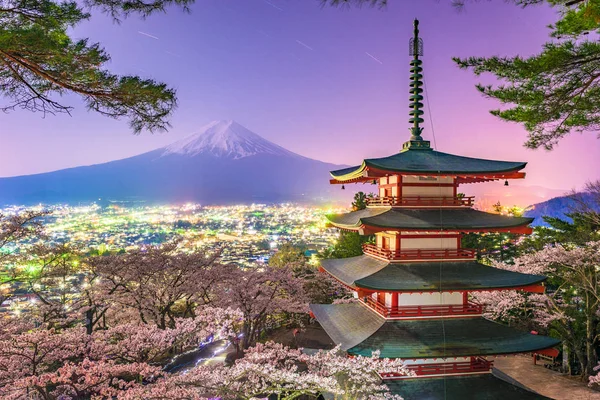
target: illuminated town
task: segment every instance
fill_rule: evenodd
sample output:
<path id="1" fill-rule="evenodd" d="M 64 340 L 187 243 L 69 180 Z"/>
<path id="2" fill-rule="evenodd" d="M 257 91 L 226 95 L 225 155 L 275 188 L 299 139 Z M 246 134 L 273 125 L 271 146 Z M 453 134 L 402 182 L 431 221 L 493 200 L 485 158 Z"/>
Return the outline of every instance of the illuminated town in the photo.
<path id="1" fill-rule="evenodd" d="M 236 263 L 242 267 L 252 267 L 257 262 L 265 262 L 280 244 L 287 243 L 304 246 L 310 254 L 331 245 L 337 237 L 335 230 L 326 228 L 325 215 L 341 210 L 288 204 L 264 205 L 260 204 L 229 206 L 203 206 L 196 204 L 152 206 L 148 205 L 128 206 L 113 204 L 103 207 L 97 204 L 80 206 L 57 205 L 46 207 L 40 205 L 34 209 L 48 210 L 49 214 L 44 220 L 44 230 L 47 235 L 46 244 L 67 243 L 72 246 L 84 250 L 109 251 L 130 250 L 136 247 L 160 244 L 178 239 L 183 250 L 204 250 L 220 248 L 223 262 Z M 1 214 L 9 215 L 18 213 L 27 208 L 18 206 L 0 209 Z M 43 239 L 38 238 L 26 245 L 33 246 Z"/>
<path id="2" fill-rule="evenodd" d="M 67 244 L 83 253 L 96 252 L 114 252 L 178 241 L 181 251 L 220 251 L 220 260 L 224 263 L 234 263 L 243 268 L 256 268 L 267 262 L 269 258 L 282 244 L 289 243 L 304 249 L 308 257 L 333 244 L 338 236 L 336 230 L 327 228 L 325 215 L 342 211 L 341 209 L 304 206 L 288 203 L 269 205 L 259 204 L 227 206 L 202 206 L 198 204 L 170 205 L 124 205 L 115 203 L 105 206 L 95 204 L 75 206 L 61 205 L 29 207 L 13 206 L 0 209 L 0 213 L 8 216 L 17 214 L 25 210 L 48 211 L 48 215 L 43 219 L 45 238 L 39 237 L 19 245 L 19 252 L 24 252 L 40 244 L 49 245 Z M 27 303 L 32 297 L 31 291 L 25 283 L 4 284 L 2 290 L 16 295 L 11 300 L 4 303 L 0 311 L 18 312 L 27 308 Z M 69 279 L 74 282 L 80 278 L 73 276 Z M 76 292 L 77 285 L 73 284 L 70 288 Z"/>

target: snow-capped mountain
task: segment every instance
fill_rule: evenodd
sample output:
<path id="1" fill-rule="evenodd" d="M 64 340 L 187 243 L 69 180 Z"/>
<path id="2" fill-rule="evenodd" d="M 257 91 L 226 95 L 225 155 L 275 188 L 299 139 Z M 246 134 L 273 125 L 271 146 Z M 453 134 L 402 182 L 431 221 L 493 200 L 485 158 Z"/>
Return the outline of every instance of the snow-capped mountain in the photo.
<path id="1" fill-rule="evenodd" d="M 163 155 L 176 154 L 191 156 L 195 156 L 201 154 L 209 154 L 215 157 L 225 157 L 234 159 L 238 159 L 259 154 L 269 154 L 283 156 L 299 156 L 287 150 L 280 146 L 268 141 L 234 121 L 230 120 L 228 121 L 214 121 L 200 129 L 200 131 L 170 145 L 165 148 Z"/>
<path id="2" fill-rule="evenodd" d="M 333 195 L 339 195 L 339 188 L 330 186 L 328 171 L 342 167 L 301 156 L 271 142 L 233 121 L 215 121 L 201 129 L 195 134 L 162 148 L 129 158 L 96 165 L 78 167 L 40 174 L 7 178 L 0 178 L 0 204 L 14 204 L 95 201 L 99 199 L 118 200 L 134 199 L 152 202 L 172 202 L 195 201 L 207 204 L 257 202 L 332 200 Z"/>

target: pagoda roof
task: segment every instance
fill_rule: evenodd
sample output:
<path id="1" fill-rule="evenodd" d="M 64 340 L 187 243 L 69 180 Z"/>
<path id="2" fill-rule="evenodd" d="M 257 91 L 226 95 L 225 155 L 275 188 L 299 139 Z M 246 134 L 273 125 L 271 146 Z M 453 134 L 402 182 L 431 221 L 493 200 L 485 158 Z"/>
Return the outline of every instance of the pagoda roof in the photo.
<path id="1" fill-rule="evenodd" d="M 387 320 L 363 304 L 358 302 L 346 304 L 310 304 L 311 311 L 332 340 L 351 355 L 371 356 L 373 350 L 379 350 L 381 358 L 399 358 L 403 359 L 434 358 L 495 355 L 530 352 L 553 347 L 561 342 L 553 338 L 521 332 L 510 327 L 482 318 L 455 318 L 404 320 Z"/>
<path id="2" fill-rule="evenodd" d="M 480 211 L 469 208 L 457 209 L 410 209 L 386 207 L 367 208 L 361 210 L 326 216 L 331 224 L 338 228 L 350 230 L 360 230 L 366 227 L 378 231 L 390 229 L 399 230 L 463 230 L 467 231 L 488 230 L 507 230 L 524 227 L 533 222 L 533 218 L 507 216 Z"/>
<path id="3" fill-rule="evenodd" d="M 480 290 L 523 287 L 538 284 L 546 280 L 546 276 L 526 274 L 500 269 L 484 265 L 475 261 L 448 261 L 426 262 L 392 263 L 374 258 L 366 255 L 339 259 L 325 259 L 320 261 L 321 267 L 338 280 L 348 286 L 378 291 L 394 291 L 407 292 Z"/>
<path id="4" fill-rule="evenodd" d="M 387 157 L 379 158 L 365 159 L 361 165 L 337 170 L 329 172 L 337 182 L 346 182 L 364 178 L 368 176 L 378 176 L 377 172 L 401 174 L 424 174 L 447 175 L 498 175 L 514 173 L 526 167 L 527 162 L 500 161 L 459 156 L 428 149 L 412 148 Z"/>
<path id="5" fill-rule="evenodd" d="M 508 399 L 531 400 L 543 400 L 549 398 L 510 383 L 492 374 L 488 373 L 475 375 L 428 378 L 389 380 L 385 382 L 391 393 L 402 396 L 406 400 L 443 400 L 450 399 L 473 400 L 504 400 Z"/>

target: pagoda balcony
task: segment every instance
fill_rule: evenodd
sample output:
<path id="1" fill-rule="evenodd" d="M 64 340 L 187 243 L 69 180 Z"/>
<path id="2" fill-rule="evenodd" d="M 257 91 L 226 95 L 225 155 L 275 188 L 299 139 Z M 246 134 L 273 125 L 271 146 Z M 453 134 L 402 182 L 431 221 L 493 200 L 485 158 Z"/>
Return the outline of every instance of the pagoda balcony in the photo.
<path id="1" fill-rule="evenodd" d="M 460 316 L 479 316 L 483 313 L 484 309 L 483 305 L 471 302 L 466 304 L 438 305 L 422 305 L 400 306 L 388 306 L 370 297 L 366 297 L 363 301 L 372 309 L 381 315 L 385 318 L 406 318 L 437 317 Z"/>
<path id="2" fill-rule="evenodd" d="M 414 373 L 418 377 L 426 377 L 434 375 L 446 375 L 463 374 L 484 373 L 491 372 L 493 365 L 493 361 L 489 361 L 481 357 L 472 357 L 470 361 L 443 363 L 434 363 L 411 365 L 407 365 L 406 368 Z M 414 376 L 390 374 L 381 374 L 382 379 L 399 379 L 414 378 Z"/>
<path id="3" fill-rule="evenodd" d="M 412 196 L 399 197 L 387 196 L 385 197 L 373 197 L 366 200 L 368 206 L 380 206 L 403 207 L 472 207 L 474 204 L 474 196 L 464 197 L 442 197 Z"/>
<path id="4" fill-rule="evenodd" d="M 429 260 L 452 260 L 475 259 L 476 253 L 475 249 L 420 249 L 398 250 L 383 249 L 373 244 L 367 243 L 362 245 L 364 254 L 391 261 L 406 261 Z"/>

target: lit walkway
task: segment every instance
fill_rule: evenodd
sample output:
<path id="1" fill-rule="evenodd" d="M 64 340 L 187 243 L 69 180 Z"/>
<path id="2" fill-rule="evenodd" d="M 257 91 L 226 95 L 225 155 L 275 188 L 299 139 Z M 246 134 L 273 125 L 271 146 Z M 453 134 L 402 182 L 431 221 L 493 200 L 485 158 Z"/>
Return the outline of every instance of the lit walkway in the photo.
<path id="1" fill-rule="evenodd" d="M 500 358 L 495 359 L 494 366 L 503 373 L 516 380 L 528 388 L 542 395 L 558 400 L 600 400 L 600 392 L 588 388 L 586 384 L 576 379 L 570 379 L 557 372 L 549 370 L 542 365 L 534 365 L 531 357 L 519 356 Z"/>

